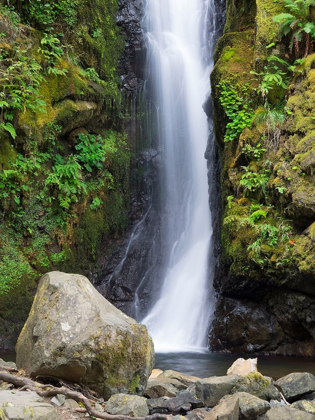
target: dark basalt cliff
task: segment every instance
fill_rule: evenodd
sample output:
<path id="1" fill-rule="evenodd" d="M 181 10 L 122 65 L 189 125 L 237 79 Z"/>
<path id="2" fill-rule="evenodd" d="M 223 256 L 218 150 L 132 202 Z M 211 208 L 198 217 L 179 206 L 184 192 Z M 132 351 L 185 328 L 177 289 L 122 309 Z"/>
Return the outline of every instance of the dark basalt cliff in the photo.
<path id="1" fill-rule="evenodd" d="M 315 282 L 314 249 L 315 203 L 314 152 L 315 136 L 313 83 L 315 55 L 311 54 L 297 63 L 293 73 L 285 64 L 294 62 L 294 53 L 288 46 L 290 40 L 278 36 L 279 25 L 272 18 L 278 14 L 287 11 L 282 2 L 258 1 L 227 2 L 227 19 L 224 34 L 218 43 L 215 55 L 215 66 L 211 76 L 214 104 L 216 138 L 220 151 L 222 166 L 222 201 L 223 205 L 221 266 L 215 281 L 217 297 L 215 317 L 210 335 L 210 345 L 213 350 L 251 353 L 255 352 L 315 356 L 314 336 L 315 332 Z M 286 83 L 266 86 L 267 91 L 262 91 L 262 83 L 266 81 L 269 74 L 281 74 Z M 234 120 L 241 125 L 228 125 Z M 307 20 L 312 21 L 312 9 Z M 246 122 L 247 115 L 251 122 Z"/>

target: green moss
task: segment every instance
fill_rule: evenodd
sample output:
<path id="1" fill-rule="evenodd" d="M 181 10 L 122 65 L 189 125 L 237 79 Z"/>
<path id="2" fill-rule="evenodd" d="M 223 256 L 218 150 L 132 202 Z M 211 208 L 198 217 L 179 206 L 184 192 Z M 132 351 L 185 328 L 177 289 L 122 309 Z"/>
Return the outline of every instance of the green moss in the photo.
<path id="1" fill-rule="evenodd" d="M 257 0 L 256 32 L 255 49 L 256 60 L 264 62 L 266 58 L 269 54 L 267 47 L 272 43 L 276 44 L 278 37 L 278 28 L 279 24 L 273 21 L 273 17 L 283 12 L 288 12 L 285 8 L 282 0 L 276 2 L 273 0 Z"/>
<path id="2" fill-rule="evenodd" d="M 7 169 L 10 167 L 9 162 L 10 160 L 14 160 L 16 157 L 17 153 L 6 134 L 0 134 L 0 170 Z"/>
<path id="3" fill-rule="evenodd" d="M 255 23 L 256 9 L 256 0 L 236 0 L 234 1 L 227 1 L 226 20 L 224 31 L 225 33 L 230 32 L 244 31 L 249 28 L 254 28 Z"/>
<path id="4" fill-rule="evenodd" d="M 139 375 L 135 375 L 133 379 L 128 388 L 129 392 L 132 393 L 136 393 L 139 388 L 140 381 L 140 377 Z"/>
<path id="5" fill-rule="evenodd" d="M 235 56 L 236 50 L 232 48 L 229 46 L 227 46 L 223 51 L 221 58 L 222 61 L 228 61 Z"/>

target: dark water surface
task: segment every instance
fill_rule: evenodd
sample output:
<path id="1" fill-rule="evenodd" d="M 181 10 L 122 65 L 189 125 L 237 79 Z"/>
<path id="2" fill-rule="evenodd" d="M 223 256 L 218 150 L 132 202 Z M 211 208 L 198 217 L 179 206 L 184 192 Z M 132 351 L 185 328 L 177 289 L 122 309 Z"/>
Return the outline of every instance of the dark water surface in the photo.
<path id="1" fill-rule="evenodd" d="M 156 354 L 156 362 L 155 367 L 164 370 L 170 369 L 199 377 L 221 376 L 226 374 L 227 370 L 238 357 L 250 358 L 246 356 L 215 354 L 208 352 L 204 353 L 164 353 Z M 293 372 L 309 372 L 315 375 L 315 361 L 312 359 L 308 359 L 292 357 L 276 356 L 258 356 L 258 371 L 266 376 L 270 376 L 276 379 Z"/>
<path id="2" fill-rule="evenodd" d="M 249 356 L 244 356 L 220 354 L 215 354 L 208 352 L 202 353 L 157 353 L 155 367 L 164 370 L 170 369 L 191 375 L 203 378 L 213 376 L 221 376 L 226 375 L 227 370 L 238 357 L 248 358 Z M 309 372 L 315 375 L 315 360 L 311 359 L 279 356 L 258 356 L 258 371 L 266 376 L 270 376 L 276 379 L 293 372 Z M 15 353 L 0 353 L 0 358 L 6 361 L 15 361 Z"/>

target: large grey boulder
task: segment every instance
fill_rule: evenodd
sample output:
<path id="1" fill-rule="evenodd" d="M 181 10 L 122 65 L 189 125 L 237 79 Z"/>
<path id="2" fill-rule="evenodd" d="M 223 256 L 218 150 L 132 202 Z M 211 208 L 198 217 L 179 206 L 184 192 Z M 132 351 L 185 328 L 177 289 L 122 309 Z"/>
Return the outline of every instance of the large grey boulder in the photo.
<path id="1" fill-rule="evenodd" d="M 286 399 L 291 402 L 315 391 L 315 376 L 309 373 L 291 373 L 281 378 L 275 382 L 276 386 L 280 389 Z"/>
<path id="2" fill-rule="evenodd" d="M 48 375 L 75 382 L 83 383 L 100 394 L 106 399 L 116 393 L 142 393 L 145 388 L 154 363 L 154 355 L 153 344 L 145 326 L 139 324 L 109 303 L 91 284 L 88 279 L 80 275 L 57 272 L 51 272 L 42 276 L 29 317 L 19 337 L 16 348 L 17 356 L 17 367 L 23 369 L 32 377 L 39 375 Z"/>
<path id="3" fill-rule="evenodd" d="M 44 402 L 43 398 L 39 397 L 35 392 L 11 391 L 0 391 L 0 419 L 9 420 L 59 420 L 59 415 L 55 408 L 50 404 Z"/>
<path id="4" fill-rule="evenodd" d="M 107 413 L 114 415 L 124 415 L 134 417 L 144 417 L 149 414 L 149 410 L 147 405 L 146 398 L 135 395 L 117 394 L 111 396 L 107 403 L 105 408 Z"/>
<path id="5" fill-rule="evenodd" d="M 218 403 L 222 397 L 230 393 L 235 385 L 242 378 L 237 375 L 227 375 L 229 376 L 213 377 L 207 378 L 200 380 L 195 383 L 195 389 L 197 398 L 201 399 L 206 407 L 213 407 L 218 404 Z"/>

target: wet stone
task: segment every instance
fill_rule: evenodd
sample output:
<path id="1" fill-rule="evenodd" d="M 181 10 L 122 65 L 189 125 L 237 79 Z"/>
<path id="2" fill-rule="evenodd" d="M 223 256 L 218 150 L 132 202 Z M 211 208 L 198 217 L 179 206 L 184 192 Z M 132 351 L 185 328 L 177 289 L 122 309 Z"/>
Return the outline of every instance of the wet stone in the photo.
<path id="1" fill-rule="evenodd" d="M 275 384 L 281 391 L 288 402 L 292 402 L 302 397 L 315 391 L 315 378 L 313 374 L 307 373 L 292 373 L 285 376 L 276 381 Z"/>
<path id="2" fill-rule="evenodd" d="M 199 408 L 203 407 L 203 402 L 190 393 L 186 392 L 181 392 L 177 397 L 173 398 L 163 398 L 151 399 L 147 401 L 150 413 L 151 414 L 159 413 L 164 414 L 170 413 L 175 414 L 185 414 L 192 409 Z"/>

